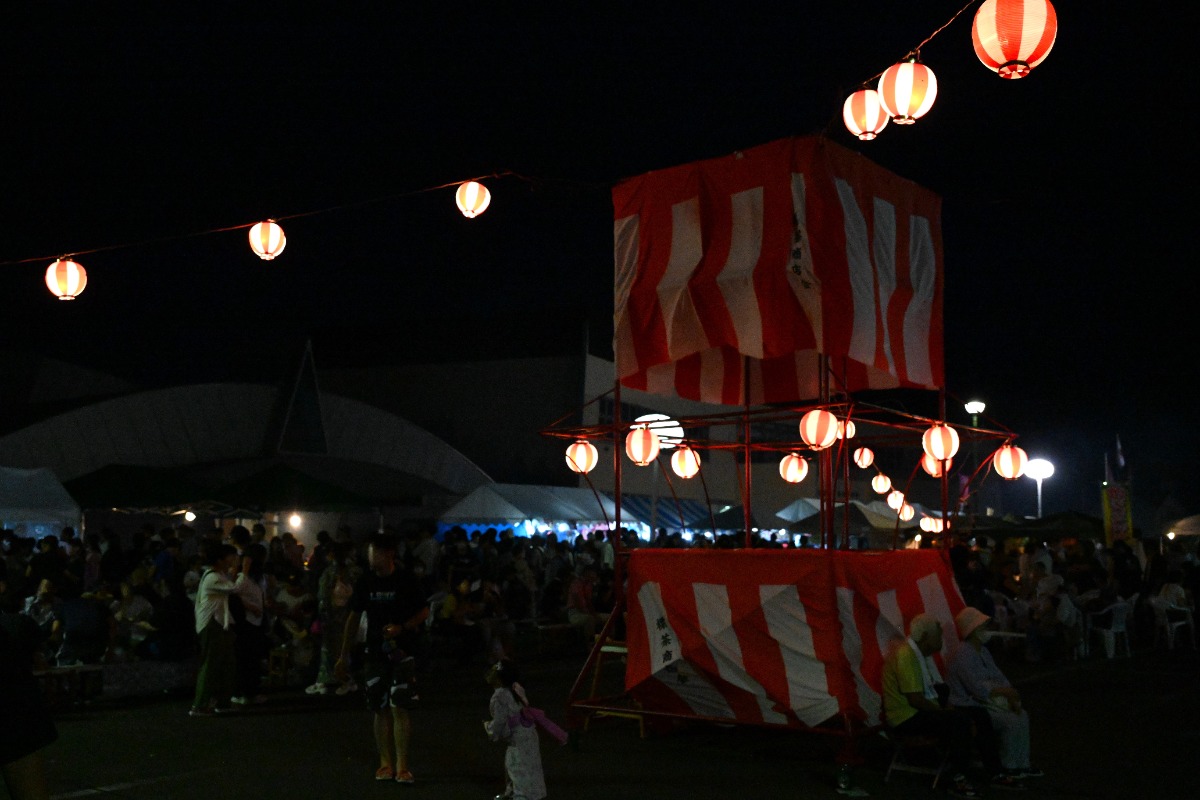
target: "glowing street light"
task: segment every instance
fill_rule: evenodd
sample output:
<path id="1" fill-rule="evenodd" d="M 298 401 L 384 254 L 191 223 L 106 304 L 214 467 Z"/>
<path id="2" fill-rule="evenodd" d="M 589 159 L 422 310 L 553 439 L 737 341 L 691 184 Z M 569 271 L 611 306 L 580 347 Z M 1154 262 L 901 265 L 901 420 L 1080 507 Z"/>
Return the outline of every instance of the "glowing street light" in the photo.
<path id="1" fill-rule="evenodd" d="M 986 410 L 986 404 L 979 400 L 973 400 L 966 403 L 964 407 L 967 413 L 971 415 L 972 419 L 972 427 L 978 427 L 978 417 Z"/>
<path id="2" fill-rule="evenodd" d="M 1042 482 L 1053 475 L 1055 470 L 1053 464 L 1045 459 L 1037 458 L 1028 461 L 1024 474 L 1036 481 L 1037 489 L 1037 516 L 1040 520 L 1042 516 Z"/>

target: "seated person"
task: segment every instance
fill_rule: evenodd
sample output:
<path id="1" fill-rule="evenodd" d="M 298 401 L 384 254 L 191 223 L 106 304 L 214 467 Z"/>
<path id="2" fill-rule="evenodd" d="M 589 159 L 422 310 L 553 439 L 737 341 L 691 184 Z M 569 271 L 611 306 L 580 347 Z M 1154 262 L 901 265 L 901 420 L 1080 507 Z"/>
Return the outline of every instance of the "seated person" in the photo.
<path id="1" fill-rule="evenodd" d="M 882 676 L 884 719 L 889 728 L 898 736 L 934 736 L 947 749 L 954 776 L 950 793 L 954 796 L 971 798 L 982 796 L 967 778 L 966 771 L 971 759 L 972 745 L 976 746 L 993 785 L 1006 786 L 1019 785 L 1015 779 L 1004 774 L 999 759 L 994 733 L 987 712 L 980 708 L 956 708 L 948 704 L 948 691 L 931 656 L 942 649 L 943 635 L 940 623 L 930 615 L 919 614 L 911 620 L 909 637 L 892 648 L 884 662 Z"/>
<path id="2" fill-rule="evenodd" d="M 998 739 L 1000 761 L 1005 773 L 1016 779 L 1041 777 L 1043 772 L 1030 764 L 1030 726 L 1028 714 L 1023 707 L 1020 695 L 997 666 L 989 650 L 984 646 L 989 636 L 991 618 L 974 608 L 966 607 L 956 616 L 955 621 L 962 644 L 950 659 L 948 667 L 949 702 L 956 707 L 982 707 L 987 711 Z"/>
<path id="3" fill-rule="evenodd" d="M 1185 609 L 1189 610 L 1193 609 L 1193 602 L 1191 594 L 1183 585 L 1183 571 L 1177 568 L 1172 568 L 1167 573 L 1166 580 L 1160 589 L 1158 595 L 1168 606 L 1168 618 L 1175 619 L 1184 617 L 1177 611 Z M 1172 610 L 1176 610 L 1176 616 L 1171 614 Z"/>

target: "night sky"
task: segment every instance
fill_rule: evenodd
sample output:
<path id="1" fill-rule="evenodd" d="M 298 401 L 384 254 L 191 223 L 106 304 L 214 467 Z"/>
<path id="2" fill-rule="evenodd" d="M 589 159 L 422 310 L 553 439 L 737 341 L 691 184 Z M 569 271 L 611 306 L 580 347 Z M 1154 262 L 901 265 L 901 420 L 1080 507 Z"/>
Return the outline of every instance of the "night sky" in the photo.
<path id="1" fill-rule="evenodd" d="M 417 325 L 468 341 L 509 320 L 543 321 L 550 337 L 561 319 L 588 317 L 595 341 L 611 338 L 612 246 L 610 187 L 622 178 L 795 135 L 820 133 L 943 195 L 948 393 L 952 420 L 967 422 L 960 403 L 979 396 L 997 422 L 1016 431 L 1028 452 L 1054 460 L 1060 473 L 1044 485 L 1046 509 L 1098 512 L 1104 454 L 1120 435 L 1144 523 L 1175 482 L 1185 512 L 1200 511 L 1192 475 L 1200 439 L 1200 414 L 1190 396 L 1200 377 L 1190 343 L 1197 299 L 1187 186 L 1195 180 L 1195 117 L 1182 23 L 1169 9 L 1102 2 L 1058 2 L 1059 38 L 1048 59 L 1024 81 L 1002 81 L 978 63 L 969 41 L 973 6 L 921 50 L 939 78 L 939 99 L 929 115 L 908 128 L 890 125 L 875 143 L 854 140 L 839 122 L 843 98 L 950 20 L 960 3 L 854 3 L 657 4 L 611 4 L 587 13 L 564 6 L 546 17 L 495 5 L 447 4 L 439 12 L 383 3 L 339 3 L 327 16 L 298 10 L 295 4 L 241 6 L 238 15 L 150 13 L 107 4 L 7 4 L 0 13 L 0 84 L 3 88 L 0 305 L 5 319 L 3 350 L 45 353 L 148 383 L 204 377 L 253 353 L 253 343 L 323 329 Z M 70 252 L 89 270 L 88 290 L 75 303 L 59 303 L 44 289 L 43 272 L 53 257 Z M 208 232 L 289 215 L 286 252 L 269 264 L 249 253 L 245 231 Z M 493 207 L 475 221 L 461 217 L 445 184 L 502 171 L 514 174 L 491 180 Z"/>

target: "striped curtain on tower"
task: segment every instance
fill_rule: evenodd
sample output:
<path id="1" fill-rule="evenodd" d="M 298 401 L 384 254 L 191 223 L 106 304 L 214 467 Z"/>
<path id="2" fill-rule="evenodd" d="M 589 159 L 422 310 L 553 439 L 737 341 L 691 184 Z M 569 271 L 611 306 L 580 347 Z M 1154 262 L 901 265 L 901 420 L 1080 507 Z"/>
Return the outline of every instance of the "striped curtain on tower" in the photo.
<path id="1" fill-rule="evenodd" d="M 777 141 L 727 156 L 649 173 L 619 183 L 613 190 L 615 259 L 614 348 L 618 376 L 623 385 L 644 391 L 724 404 L 802 401 L 818 397 L 818 357 L 826 354 L 846 391 L 900 387 L 937 388 L 943 385 L 942 294 L 942 250 L 938 196 L 825 139 L 804 137 Z"/>

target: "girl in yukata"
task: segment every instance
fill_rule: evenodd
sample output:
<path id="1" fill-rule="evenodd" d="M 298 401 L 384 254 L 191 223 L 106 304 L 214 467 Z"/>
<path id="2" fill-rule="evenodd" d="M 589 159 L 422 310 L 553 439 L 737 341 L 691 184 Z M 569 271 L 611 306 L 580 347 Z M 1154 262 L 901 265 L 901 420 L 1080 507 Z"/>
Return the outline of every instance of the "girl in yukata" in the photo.
<path id="1" fill-rule="evenodd" d="M 483 724 L 491 741 L 506 741 L 505 766 L 507 782 L 505 793 L 497 796 L 495 800 L 541 800 L 547 795 L 539 747 L 538 726 L 543 728 L 562 743 L 566 741 L 567 734 L 550 720 L 538 709 L 530 707 L 525 691 L 519 682 L 516 666 L 506 658 L 492 667 L 487 674 L 487 682 L 494 690 L 490 702 L 491 719 Z"/>

